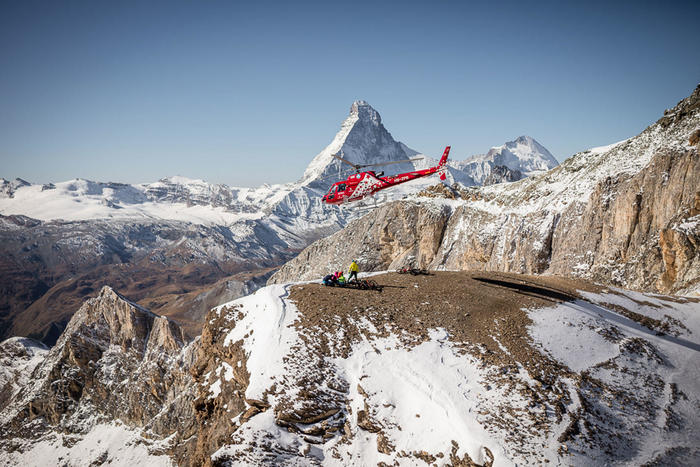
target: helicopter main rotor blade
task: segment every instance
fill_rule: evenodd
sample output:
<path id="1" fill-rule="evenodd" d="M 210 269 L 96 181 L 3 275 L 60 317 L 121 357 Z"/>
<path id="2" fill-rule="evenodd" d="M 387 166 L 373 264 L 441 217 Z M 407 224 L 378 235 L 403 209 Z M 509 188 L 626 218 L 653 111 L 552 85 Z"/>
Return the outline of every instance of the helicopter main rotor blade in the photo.
<path id="1" fill-rule="evenodd" d="M 331 156 L 351 166 L 356 170 L 359 170 L 362 166 L 354 164 L 350 162 L 336 154 L 331 154 Z"/>
<path id="2" fill-rule="evenodd" d="M 367 167 L 382 166 L 402 163 L 415 161 L 419 160 L 423 160 L 425 158 L 420 157 L 420 158 L 407 159 L 403 160 L 387 162 L 383 163 L 369 164 L 361 165 L 357 166 L 361 168 Z"/>
<path id="3" fill-rule="evenodd" d="M 326 180 L 331 179 L 336 179 L 336 181 L 341 181 L 349 176 L 354 174 L 358 172 L 354 170 L 347 170 L 336 174 L 331 174 L 316 178 L 315 180 L 318 181 Z"/>

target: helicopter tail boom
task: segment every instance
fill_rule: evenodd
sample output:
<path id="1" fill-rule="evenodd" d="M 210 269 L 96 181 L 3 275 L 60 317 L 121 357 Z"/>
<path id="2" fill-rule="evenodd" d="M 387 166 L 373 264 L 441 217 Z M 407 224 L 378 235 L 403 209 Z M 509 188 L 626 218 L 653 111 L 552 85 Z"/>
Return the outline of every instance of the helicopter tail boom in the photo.
<path id="1" fill-rule="evenodd" d="M 438 165 L 438 167 L 441 167 L 445 165 L 447 161 L 451 146 L 447 146 L 442 156 Z"/>

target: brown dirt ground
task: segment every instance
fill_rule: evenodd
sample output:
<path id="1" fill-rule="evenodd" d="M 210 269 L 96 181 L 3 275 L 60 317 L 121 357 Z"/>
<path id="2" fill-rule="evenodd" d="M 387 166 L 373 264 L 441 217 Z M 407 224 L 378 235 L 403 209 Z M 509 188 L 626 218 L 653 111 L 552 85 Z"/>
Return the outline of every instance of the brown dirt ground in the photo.
<path id="1" fill-rule="evenodd" d="M 301 312 L 300 329 L 316 328 L 332 335 L 342 328 L 348 337 L 334 350 L 345 356 L 359 336 L 357 326 L 352 324 L 366 317 L 378 330 L 378 335 L 388 335 L 392 330 L 409 333 L 403 337 L 416 344 L 427 339 L 429 329 L 444 328 L 449 333 L 451 342 L 463 345 L 465 350 L 478 351 L 482 360 L 489 364 L 506 365 L 521 362 L 533 376 L 547 379 L 545 370 L 561 370 L 558 364 L 546 358 L 532 347 L 526 328 L 531 322 L 524 309 L 541 308 L 581 298 L 576 290 L 599 291 L 600 287 L 587 282 L 552 276 L 535 276 L 489 272 L 431 272 L 429 276 L 391 273 L 371 277 L 384 288 L 382 292 L 358 290 L 311 284 L 292 287 L 290 296 Z M 496 339 L 509 351 L 502 351 Z"/>

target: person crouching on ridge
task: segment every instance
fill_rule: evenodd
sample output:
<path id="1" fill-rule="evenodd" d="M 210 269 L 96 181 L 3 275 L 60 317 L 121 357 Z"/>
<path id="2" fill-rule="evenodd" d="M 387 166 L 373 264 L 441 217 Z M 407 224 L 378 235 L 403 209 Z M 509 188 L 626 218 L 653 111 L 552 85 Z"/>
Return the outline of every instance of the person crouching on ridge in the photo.
<path id="1" fill-rule="evenodd" d="M 334 277 L 333 274 L 327 274 L 323 279 L 322 281 L 324 285 L 328 286 L 332 286 Z"/>
<path id="2" fill-rule="evenodd" d="M 358 280 L 358 274 L 359 268 L 355 260 L 353 260 L 349 268 L 349 273 L 348 282 L 352 281 L 353 279 Z"/>
<path id="3" fill-rule="evenodd" d="M 341 286 L 346 284 L 346 279 L 344 276 L 342 271 L 341 271 L 339 276 L 337 279 L 339 285 L 341 285 Z"/>

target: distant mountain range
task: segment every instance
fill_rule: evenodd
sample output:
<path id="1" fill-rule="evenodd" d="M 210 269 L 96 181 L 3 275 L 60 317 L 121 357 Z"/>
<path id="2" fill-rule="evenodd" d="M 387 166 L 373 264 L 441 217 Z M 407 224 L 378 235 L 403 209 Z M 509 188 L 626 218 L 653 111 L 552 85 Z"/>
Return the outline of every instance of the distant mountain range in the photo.
<path id="1" fill-rule="evenodd" d="M 457 168 L 469 174 L 477 185 L 483 185 L 496 167 L 504 167 L 513 171 L 518 171 L 524 176 L 529 176 L 544 172 L 554 168 L 559 165 L 553 155 L 543 146 L 531 137 L 527 136 L 521 136 L 512 141 L 508 142 L 501 146 L 492 148 L 485 155 L 476 155 L 462 161 L 452 162 L 453 167 Z"/>
<path id="2" fill-rule="evenodd" d="M 0 179 L 0 215 L 22 215 L 44 221 L 58 220 L 73 221 L 82 220 L 140 218 L 171 220 L 210 225 L 230 225 L 241 221 L 258 220 L 270 211 L 283 216 L 304 214 L 313 218 L 321 213 L 325 216 L 336 209 L 322 205 L 317 195 L 325 191 L 334 182 L 354 171 L 330 155 L 342 152 L 346 159 L 358 164 L 378 164 L 417 157 L 423 160 L 391 165 L 391 172 L 406 172 L 438 164 L 436 159 L 422 154 L 395 140 L 383 125 L 379 113 L 364 101 L 356 101 L 332 142 L 311 161 L 300 180 L 286 184 L 266 185 L 255 188 L 240 188 L 177 176 L 166 177 L 156 182 L 135 185 L 110 182 L 97 182 L 81 179 L 37 185 L 18 178 L 12 181 Z M 548 150 L 529 136 L 521 136 L 514 140 L 490 149 L 487 154 L 473 156 L 461 161 L 449 160 L 447 184 L 459 183 L 465 186 L 482 185 L 495 167 L 504 167 L 528 176 L 555 168 L 559 164 Z M 424 179 L 411 183 L 408 189 L 392 190 L 390 198 L 399 199 L 416 188 L 435 184 L 437 179 Z M 345 214 L 331 221 L 346 220 Z M 300 233 L 292 228 L 294 234 Z"/>

